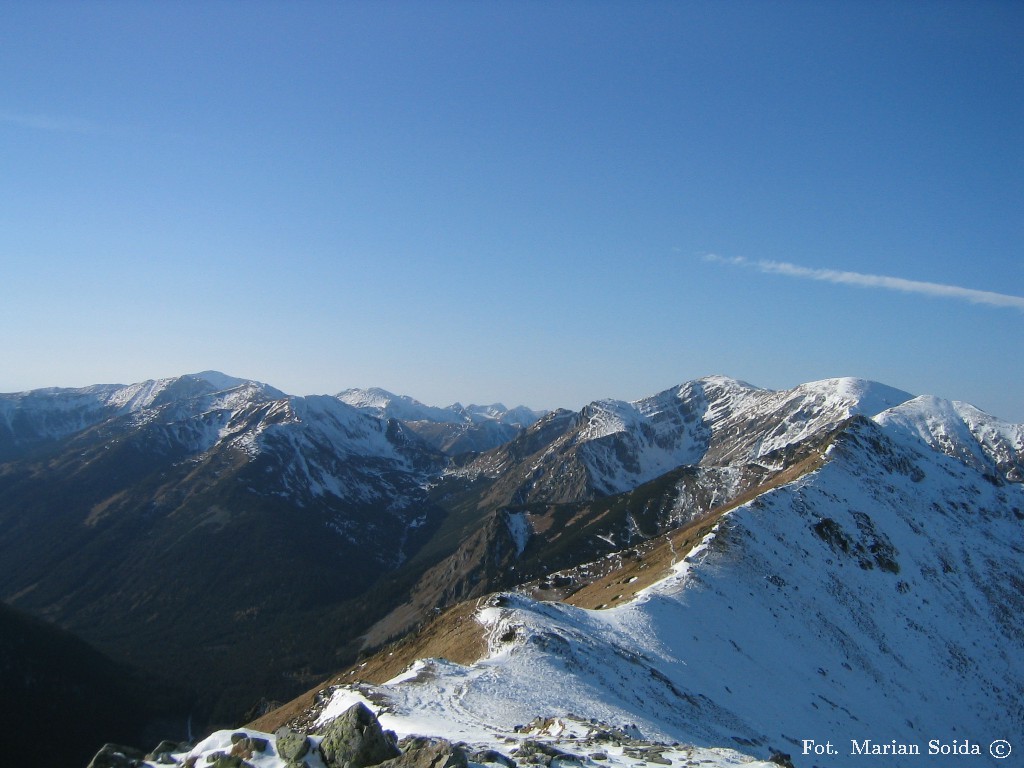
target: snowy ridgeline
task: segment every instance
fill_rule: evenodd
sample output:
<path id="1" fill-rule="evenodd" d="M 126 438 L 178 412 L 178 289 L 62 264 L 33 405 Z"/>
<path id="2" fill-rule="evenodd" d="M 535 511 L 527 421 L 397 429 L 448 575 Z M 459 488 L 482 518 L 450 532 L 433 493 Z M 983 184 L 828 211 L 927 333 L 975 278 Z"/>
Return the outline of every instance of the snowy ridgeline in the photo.
<path id="1" fill-rule="evenodd" d="M 681 466 L 724 467 L 755 463 L 771 469 L 781 469 L 788 459 L 787 449 L 827 433 L 854 415 L 872 416 L 912 399 L 912 395 L 878 383 L 852 378 L 823 380 L 780 391 L 761 389 L 727 377 L 715 376 L 692 381 L 636 401 L 599 400 L 588 405 L 559 428 L 549 423 L 556 436 L 549 442 L 529 442 L 529 479 L 523 492 L 533 498 L 537 485 L 554 484 L 585 474 L 589 487 L 600 496 L 628 492 Z M 468 477 L 496 477 L 510 470 L 516 459 L 493 452 L 455 471 Z M 537 498 L 563 500 L 556 491 L 545 495 L 542 490 Z M 511 452 L 521 461 L 524 446 Z"/>

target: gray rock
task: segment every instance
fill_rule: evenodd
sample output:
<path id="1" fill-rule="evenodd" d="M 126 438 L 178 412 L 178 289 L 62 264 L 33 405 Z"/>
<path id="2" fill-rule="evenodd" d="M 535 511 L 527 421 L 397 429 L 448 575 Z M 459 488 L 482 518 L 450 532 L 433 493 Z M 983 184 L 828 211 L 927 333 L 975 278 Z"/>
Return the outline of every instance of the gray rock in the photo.
<path id="1" fill-rule="evenodd" d="M 466 753 L 461 747 L 454 745 L 447 739 L 415 736 L 403 739 L 399 744 L 403 754 L 395 758 L 390 759 L 382 763 L 378 768 L 468 768 L 468 761 Z"/>
<path id="2" fill-rule="evenodd" d="M 493 749 L 484 749 L 476 751 L 469 755 L 470 760 L 477 763 L 490 763 L 503 765 L 507 768 L 516 768 L 516 762 L 509 757 Z"/>
<path id="3" fill-rule="evenodd" d="M 307 736 L 286 726 L 284 726 L 275 732 L 275 742 L 278 755 L 287 762 L 297 762 L 309 752 L 310 742 Z"/>
<path id="4" fill-rule="evenodd" d="M 384 732 L 374 714 L 363 703 L 357 703 L 326 725 L 320 732 L 322 736 L 320 747 L 323 760 L 327 768 L 366 768 L 400 756 L 401 753 L 396 745 L 394 735 L 389 732 Z"/>
<path id="5" fill-rule="evenodd" d="M 530 739 L 525 739 L 520 745 L 515 754 L 519 757 L 528 757 L 541 756 L 549 758 L 548 763 L 551 759 L 558 758 L 564 760 L 582 763 L 583 759 L 581 756 L 561 750 L 550 744 L 536 740 Z"/>

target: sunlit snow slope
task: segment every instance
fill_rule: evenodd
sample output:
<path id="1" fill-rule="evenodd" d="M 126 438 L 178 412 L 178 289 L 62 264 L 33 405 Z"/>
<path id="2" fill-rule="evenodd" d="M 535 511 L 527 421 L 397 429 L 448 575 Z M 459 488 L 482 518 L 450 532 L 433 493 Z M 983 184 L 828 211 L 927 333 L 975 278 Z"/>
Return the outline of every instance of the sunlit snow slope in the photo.
<path id="1" fill-rule="evenodd" d="M 1024 734 L 1024 486 L 1014 481 L 1022 448 L 1021 431 L 961 405 L 917 398 L 870 419 L 855 417 L 831 447 L 824 467 L 796 482 L 768 492 L 727 514 L 702 544 L 677 564 L 673 574 L 620 608 L 597 612 L 505 594 L 477 614 L 488 630 L 490 655 L 470 667 L 429 659 L 382 687 L 338 688 L 322 718 L 362 695 L 384 708 L 383 723 L 401 732 L 433 733 L 474 742 L 490 742 L 539 716 L 593 718 L 622 727 L 634 723 L 647 738 L 730 748 L 764 759 L 774 750 L 791 753 L 797 766 L 860 764 L 849 755 L 852 740 L 917 744 L 926 756 L 930 741 L 980 744 L 984 753 L 970 764 L 1001 764 L 988 755 L 988 743 Z M 824 759 L 802 754 L 804 739 L 837 745 L 840 757 Z M 929 758 L 888 756 L 886 766 L 918 766 Z"/>

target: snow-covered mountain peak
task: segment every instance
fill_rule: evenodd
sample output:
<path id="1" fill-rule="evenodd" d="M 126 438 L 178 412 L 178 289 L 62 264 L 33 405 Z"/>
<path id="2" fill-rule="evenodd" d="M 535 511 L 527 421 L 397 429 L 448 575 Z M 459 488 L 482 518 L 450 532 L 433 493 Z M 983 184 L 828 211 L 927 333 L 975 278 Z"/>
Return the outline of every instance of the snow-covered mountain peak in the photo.
<path id="1" fill-rule="evenodd" d="M 343 402 L 354 407 L 364 409 L 384 409 L 393 401 L 401 399 L 398 395 L 382 388 L 372 387 L 368 388 L 350 388 L 338 393 L 336 397 Z M 404 398 L 410 400 L 412 398 Z"/>
<path id="2" fill-rule="evenodd" d="M 127 385 L 116 384 L 96 385 L 80 388 L 48 388 L 0 396 L 0 448 L 59 440 L 109 420 L 124 416 L 131 417 L 135 424 L 142 424 L 158 417 L 173 420 L 193 411 L 197 414 L 214 410 L 235 407 L 252 400 L 285 397 L 279 391 L 264 384 L 208 372 L 204 374 L 149 380 Z"/>
<path id="3" fill-rule="evenodd" d="M 999 476 L 1011 482 L 1024 482 L 1024 425 L 1016 425 L 1003 422 L 969 404 L 930 396 L 919 396 L 875 416 L 875 421 L 886 428 L 890 433 L 917 440 L 990 476 Z"/>
<path id="4" fill-rule="evenodd" d="M 206 372 L 162 379 L 150 380 L 129 385 L 113 385 L 107 388 L 107 395 L 104 405 L 126 412 L 135 412 L 224 392 L 232 392 L 235 400 L 245 397 L 258 397 L 276 399 L 285 397 L 284 393 L 264 383 L 233 377 L 214 371 Z"/>
<path id="5" fill-rule="evenodd" d="M 1024 483 L 1024 424 L 1014 424 L 1002 421 L 967 403 L 953 400 L 954 406 L 975 438 L 985 451 L 995 462 L 998 470 L 1006 479 L 1012 482 Z"/>
<path id="6" fill-rule="evenodd" d="M 33 474 L 104 489 L 63 519 L 83 543 L 94 529 L 130 531 L 105 563 L 122 562 L 121 551 L 146 547 L 143 523 L 160 514 L 176 526 L 165 542 L 230 526 L 227 549 L 242 554 L 249 541 L 272 542 L 300 524 L 309 529 L 282 553 L 283 567 L 360 557 L 360 571 L 410 566 L 451 551 L 406 593 L 416 597 L 381 620 L 390 633 L 445 601 L 537 578 L 539 596 L 587 597 L 577 605 L 613 607 L 598 612 L 511 595 L 475 614 L 489 652 L 476 663 L 430 660 L 377 688 L 343 688 L 334 699 L 363 695 L 387 706 L 385 725 L 410 733 L 420 729 L 494 747 L 525 739 L 515 726 L 539 717 L 602 724 L 662 742 L 742 749 L 750 758 L 791 751 L 798 766 L 802 738 L 999 738 L 1022 730 L 1024 595 L 1020 587 L 1021 521 L 1024 511 L 1024 431 L 963 403 L 918 396 L 855 377 L 827 379 L 776 392 L 715 375 L 634 401 L 597 400 L 576 414 L 558 411 L 528 430 L 498 429 L 509 411 L 500 404 L 436 409 L 383 390 L 350 390 L 338 396 L 291 397 L 256 382 L 206 372 L 134 384 L 0 396 L 0 447 L 12 458 L 5 492 Z M 447 458 L 426 440 L 454 425 L 468 434 L 483 423 L 502 446 L 478 457 Z M 693 764 L 688 747 L 658 752 L 680 765 Z M 293 583 L 293 596 L 322 581 L 314 572 Z M 383 418 L 387 409 L 403 407 L 420 419 Z M 607 765 L 630 768 L 624 745 Z M 316 558 L 307 554 L 322 538 L 330 546 Z M 268 525 L 274 538 L 246 538 Z M 500 572 L 505 582 L 484 581 L 483 572 Z M 453 519 L 474 537 L 460 540 Z M 96 567 L 82 559 L 71 574 Z M 477 472 L 466 484 L 456 471 Z"/>
<path id="7" fill-rule="evenodd" d="M 656 461 L 651 471 L 641 471 L 639 476 L 649 479 L 664 469 L 666 460 L 684 463 L 722 463 L 757 460 L 833 427 L 855 414 L 873 415 L 910 398 L 910 394 L 865 379 L 837 378 L 807 383 L 790 390 L 768 391 L 725 376 L 711 376 L 698 379 L 634 402 L 600 401 L 584 412 L 589 420 L 586 438 L 595 439 L 619 432 L 632 432 L 642 449 Z M 670 457 L 658 456 L 668 448 Z"/>
<path id="8" fill-rule="evenodd" d="M 445 408 L 429 406 L 407 396 L 397 395 L 379 388 L 346 390 L 336 395 L 337 399 L 370 416 L 383 420 L 394 419 L 401 422 L 429 445 L 449 455 L 490 450 L 512 439 L 518 431 L 535 423 L 543 414 L 522 406 L 510 410 L 500 403 L 464 406 L 458 402 Z"/>
<path id="9" fill-rule="evenodd" d="M 380 388 L 370 388 L 366 389 L 354 388 L 342 391 L 336 396 L 338 400 L 363 412 L 381 419 L 397 419 L 401 421 L 427 421 L 441 423 L 459 423 L 465 419 L 451 408 L 441 408 L 427 405 L 409 396 L 395 394 Z"/>
<path id="10" fill-rule="evenodd" d="M 596 440 L 618 433 L 624 433 L 642 420 L 643 416 L 635 404 L 613 399 L 604 399 L 595 401 L 584 407 L 580 413 L 581 428 L 577 439 L 581 442 Z"/>
<path id="11" fill-rule="evenodd" d="M 395 445 L 387 438 L 385 426 L 380 420 L 368 417 L 355 408 L 329 396 L 309 396 L 301 398 L 289 398 L 289 405 L 296 421 L 304 423 L 308 431 L 321 436 L 325 443 L 334 447 L 336 451 L 367 457 L 381 457 L 400 460 Z"/>
<path id="12" fill-rule="evenodd" d="M 681 413 L 689 423 L 698 417 L 707 417 L 717 411 L 732 412 L 752 395 L 766 391 L 736 379 L 720 375 L 713 375 L 689 381 L 654 394 L 632 401 L 607 398 L 593 401 L 582 409 L 580 416 L 582 427 L 580 441 L 592 440 L 627 431 L 645 423 L 657 429 L 659 424 L 670 421 L 677 426 Z"/>
<path id="13" fill-rule="evenodd" d="M 512 453 L 531 457 L 524 466 L 511 456 L 488 456 L 466 471 L 491 474 L 512 468 L 509 498 L 557 500 L 586 486 L 598 496 L 626 492 L 684 465 L 708 467 L 742 467 L 753 463 L 768 471 L 783 468 L 796 445 L 822 437 L 854 415 L 871 415 L 911 398 L 908 393 L 863 379 L 839 378 L 808 383 L 789 390 L 762 389 L 726 376 L 707 376 L 631 402 L 609 399 L 592 401 L 579 412 L 573 425 L 542 438 L 544 424 L 538 424 Z"/>
<path id="14" fill-rule="evenodd" d="M 189 374 L 190 377 L 202 380 L 219 390 L 225 390 L 249 384 L 255 384 L 259 383 L 251 380 L 239 378 L 227 375 L 221 372 L 212 370 L 208 370 L 197 373 Z"/>
<path id="15" fill-rule="evenodd" d="M 516 427 L 526 427 L 536 422 L 545 412 L 534 410 L 522 405 L 511 408 L 506 407 L 503 403 L 498 402 L 486 405 L 471 404 L 466 406 L 456 404 L 451 406 L 451 410 L 459 410 L 463 412 L 474 422 L 494 421 Z"/>
<path id="16" fill-rule="evenodd" d="M 724 390 L 731 390 L 735 391 L 746 390 L 758 390 L 763 388 L 753 385 L 745 381 L 724 375 L 720 374 L 714 374 L 705 376 L 686 383 L 698 385 L 704 388 L 712 387 Z"/>
<path id="17" fill-rule="evenodd" d="M 909 400 L 914 396 L 907 392 L 870 380 L 852 377 L 825 379 L 800 385 L 791 391 L 795 394 L 815 397 L 821 401 L 823 406 L 843 410 L 849 415 L 864 415 L 870 417 Z"/>

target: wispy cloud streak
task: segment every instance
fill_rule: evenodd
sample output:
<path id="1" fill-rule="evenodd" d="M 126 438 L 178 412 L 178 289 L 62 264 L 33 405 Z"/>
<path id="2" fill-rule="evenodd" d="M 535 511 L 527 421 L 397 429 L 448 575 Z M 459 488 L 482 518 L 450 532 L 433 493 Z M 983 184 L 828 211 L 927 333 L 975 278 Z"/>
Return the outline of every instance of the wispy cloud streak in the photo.
<path id="1" fill-rule="evenodd" d="M 971 303 L 1013 308 L 1024 311 L 1024 297 L 973 289 L 960 286 L 913 280 L 890 276 L 826 269 L 809 268 L 786 262 L 766 260 L 753 260 L 742 257 L 725 257 L 712 254 L 704 255 L 705 261 L 737 265 L 764 273 L 776 274 L 818 281 L 898 291 L 966 301 Z"/>

